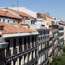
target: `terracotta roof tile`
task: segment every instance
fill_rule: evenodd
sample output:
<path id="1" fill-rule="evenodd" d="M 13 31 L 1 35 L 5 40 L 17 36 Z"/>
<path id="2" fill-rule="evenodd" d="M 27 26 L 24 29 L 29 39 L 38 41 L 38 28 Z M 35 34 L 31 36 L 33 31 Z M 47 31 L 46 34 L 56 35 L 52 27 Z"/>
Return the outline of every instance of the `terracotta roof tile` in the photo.
<path id="1" fill-rule="evenodd" d="M 4 8 L 2 9 L 0 9 L 0 16 L 4 16 L 14 18 L 21 19 L 23 17 L 33 17 L 31 16 L 25 12 L 19 11 L 18 11 L 11 9 L 7 8 L 9 9 Z"/>
<path id="2" fill-rule="evenodd" d="M 0 16 L 4 16 L 14 18 L 21 19 L 21 18 L 17 12 L 11 9 L 0 9 Z"/>
<path id="3" fill-rule="evenodd" d="M 4 34 L 8 34 L 19 33 L 28 33 L 36 31 L 37 30 L 31 29 L 33 28 L 28 28 L 28 26 L 26 26 L 18 24 L 14 25 L 2 23 L 0 23 L 0 27 L 3 27 L 2 33 Z"/>
<path id="4" fill-rule="evenodd" d="M 21 11 L 20 13 L 19 11 L 19 15 L 25 17 L 32 17 L 26 13 Z"/>

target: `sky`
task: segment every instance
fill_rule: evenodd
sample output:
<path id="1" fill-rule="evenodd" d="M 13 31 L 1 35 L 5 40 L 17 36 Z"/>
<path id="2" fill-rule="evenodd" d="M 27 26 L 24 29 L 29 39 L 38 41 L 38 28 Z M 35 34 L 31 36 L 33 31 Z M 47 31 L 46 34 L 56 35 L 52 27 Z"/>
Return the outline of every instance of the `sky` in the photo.
<path id="1" fill-rule="evenodd" d="M 26 7 L 26 8 L 31 10 L 35 12 L 44 12 L 42 13 L 47 12 L 52 16 L 59 18 L 64 18 L 65 20 L 65 0 L 0 0 L 0 7 L 7 7 L 20 6 Z"/>

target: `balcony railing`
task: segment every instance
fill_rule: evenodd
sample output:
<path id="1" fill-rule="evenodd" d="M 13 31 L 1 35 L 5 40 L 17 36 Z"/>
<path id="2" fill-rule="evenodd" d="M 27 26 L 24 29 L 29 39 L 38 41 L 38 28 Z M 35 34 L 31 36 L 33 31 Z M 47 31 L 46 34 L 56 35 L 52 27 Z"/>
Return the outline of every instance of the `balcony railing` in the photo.
<path id="1" fill-rule="evenodd" d="M 15 55 L 8 57 L 7 57 L 6 61 L 9 62 L 13 60 L 18 58 L 19 57 L 23 56 L 24 54 L 28 54 L 29 52 L 33 52 L 32 51 L 37 49 L 37 47 L 32 48 L 31 49 L 24 51 L 26 52 L 21 52 Z"/>
<path id="2" fill-rule="evenodd" d="M 7 41 L 6 43 L 5 40 L 2 38 L 0 38 L 0 50 L 2 48 L 6 48 L 8 45 Z"/>
<path id="3" fill-rule="evenodd" d="M 8 44 L 9 43 L 3 42 L 1 43 L 0 44 L 0 49 L 3 48 L 7 48 Z"/>
<path id="4" fill-rule="evenodd" d="M 33 59 L 24 65 L 32 65 L 36 63 L 38 61 L 35 59 L 37 58 Z"/>

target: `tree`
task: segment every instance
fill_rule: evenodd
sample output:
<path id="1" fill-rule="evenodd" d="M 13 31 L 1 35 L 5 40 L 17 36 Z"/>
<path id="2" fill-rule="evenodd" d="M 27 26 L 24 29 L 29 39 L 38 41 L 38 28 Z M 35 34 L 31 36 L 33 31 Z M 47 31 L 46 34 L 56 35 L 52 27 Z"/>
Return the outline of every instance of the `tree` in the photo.
<path id="1" fill-rule="evenodd" d="M 65 53 L 65 45 L 63 48 L 63 52 Z"/>
<path id="2" fill-rule="evenodd" d="M 50 65 L 65 65 L 65 56 L 61 56 L 54 58 L 52 64 Z"/>
<path id="3" fill-rule="evenodd" d="M 58 56 L 54 58 L 53 59 L 52 64 L 50 65 L 65 65 L 65 45 L 63 48 L 63 55 L 62 56 Z"/>

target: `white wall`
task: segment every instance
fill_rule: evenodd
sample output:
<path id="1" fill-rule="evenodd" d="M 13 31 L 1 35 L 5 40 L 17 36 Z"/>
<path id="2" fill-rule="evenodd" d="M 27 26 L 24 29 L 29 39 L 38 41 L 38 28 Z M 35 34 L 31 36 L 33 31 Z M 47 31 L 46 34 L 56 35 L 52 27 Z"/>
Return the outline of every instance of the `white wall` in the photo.
<path id="1" fill-rule="evenodd" d="M 64 27 L 64 42 L 65 40 L 65 25 Z"/>

